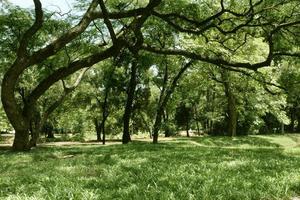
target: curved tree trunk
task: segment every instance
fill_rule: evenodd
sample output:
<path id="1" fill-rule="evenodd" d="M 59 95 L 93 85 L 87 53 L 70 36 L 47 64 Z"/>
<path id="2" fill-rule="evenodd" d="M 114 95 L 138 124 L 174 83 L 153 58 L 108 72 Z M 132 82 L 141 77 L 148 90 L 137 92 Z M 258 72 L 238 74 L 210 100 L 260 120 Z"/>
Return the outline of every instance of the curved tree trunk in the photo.
<path id="1" fill-rule="evenodd" d="M 158 143 L 158 134 L 161 126 L 162 120 L 163 111 L 164 111 L 166 107 L 172 93 L 174 92 L 178 82 L 186 70 L 192 65 L 193 61 L 190 61 L 184 65 L 180 70 L 171 83 L 171 84 L 167 90 L 168 71 L 167 65 L 166 64 L 164 80 L 164 85 L 160 95 L 160 98 L 158 104 L 156 113 L 156 117 L 153 129 L 153 142 L 154 144 Z"/>
<path id="2" fill-rule="evenodd" d="M 18 70 L 19 67 L 17 62 L 16 64 L 11 67 L 5 74 L 2 82 L 1 89 L 1 98 L 3 106 L 4 109 L 9 120 L 15 131 L 15 136 L 13 144 L 13 150 L 21 151 L 23 150 L 27 150 L 29 146 L 29 123 L 30 119 L 26 118 L 22 113 L 22 109 L 18 104 L 15 97 L 15 88 L 18 78 L 20 72 L 21 74 L 22 70 Z"/>

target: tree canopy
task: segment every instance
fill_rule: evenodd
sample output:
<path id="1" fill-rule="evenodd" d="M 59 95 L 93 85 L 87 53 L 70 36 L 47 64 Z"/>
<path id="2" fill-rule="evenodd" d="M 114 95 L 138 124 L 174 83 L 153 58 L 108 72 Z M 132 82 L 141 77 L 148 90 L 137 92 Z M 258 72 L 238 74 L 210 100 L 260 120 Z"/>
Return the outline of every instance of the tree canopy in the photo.
<path id="1" fill-rule="evenodd" d="M 105 134 L 122 134 L 123 143 L 131 142 L 131 135 L 148 132 L 154 143 L 158 143 L 158 136 L 163 130 L 166 136 L 172 135 L 185 124 L 186 130 L 193 129 L 199 133 L 238 135 L 284 131 L 300 131 L 299 91 L 300 23 L 300 2 L 296 0 L 232 0 L 196 1 L 192 0 L 106 1 L 101 0 L 77 1 L 75 6 L 78 12 L 64 15 L 45 10 L 40 0 L 34 0 L 34 10 L 22 9 L 5 1 L 1 2 L 0 16 L 1 68 L 1 103 L 0 117 L 3 129 L 13 129 L 15 133 L 13 147 L 16 151 L 29 149 L 36 144 L 45 124 L 50 122 L 57 128 L 65 128 L 74 133 L 93 131 L 95 127 L 99 139 L 105 141 Z"/>

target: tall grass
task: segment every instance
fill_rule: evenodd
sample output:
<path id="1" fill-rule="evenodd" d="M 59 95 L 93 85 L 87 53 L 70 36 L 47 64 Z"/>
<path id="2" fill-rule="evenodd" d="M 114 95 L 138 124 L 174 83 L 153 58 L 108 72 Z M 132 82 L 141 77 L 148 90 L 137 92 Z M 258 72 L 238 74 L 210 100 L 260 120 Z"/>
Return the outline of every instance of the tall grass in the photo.
<path id="1" fill-rule="evenodd" d="M 40 147 L 29 152 L 21 153 L 15 153 L 8 150 L 0 150 L 0 199 L 138 199 L 220 199 L 289 199 L 300 195 L 300 148 L 296 147 L 287 149 L 270 142 L 265 138 L 257 138 L 245 137 L 234 139 L 219 137 L 207 138 L 195 138 L 164 142 L 157 145 L 153 145 L 146 142 L 137 142 L 127 145 L 114 145 L 106 146 L 90 145 L 67 147 Z"/>

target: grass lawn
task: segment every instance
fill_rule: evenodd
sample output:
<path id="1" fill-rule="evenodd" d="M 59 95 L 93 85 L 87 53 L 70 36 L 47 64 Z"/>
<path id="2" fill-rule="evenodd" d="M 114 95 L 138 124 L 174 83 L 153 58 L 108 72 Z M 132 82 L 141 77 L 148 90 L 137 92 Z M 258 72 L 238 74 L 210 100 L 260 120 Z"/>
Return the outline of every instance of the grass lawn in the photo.
<path id="1" fill-rule="evenodd" d="M 59 146 L 42 146 L 29 152 L 21 153 L 12 152 L 4 148 L 0 149 L 0 199 L 110 199 L 133 199 L 137 200 L 152 199 L 228 199 L 232 200 L 261 199 L 290 199 L 300 196 L 300 135 L 288 135 L 284 136 L 263 136 L 230 138 L 222 137 L 205 137 L 179 138 L 163 141 L 159 144 L 153 145 L 146 141 L 138 141 L 128 145 L 115 144 L 106 146 L 93 144 L 87 145 Z"/>

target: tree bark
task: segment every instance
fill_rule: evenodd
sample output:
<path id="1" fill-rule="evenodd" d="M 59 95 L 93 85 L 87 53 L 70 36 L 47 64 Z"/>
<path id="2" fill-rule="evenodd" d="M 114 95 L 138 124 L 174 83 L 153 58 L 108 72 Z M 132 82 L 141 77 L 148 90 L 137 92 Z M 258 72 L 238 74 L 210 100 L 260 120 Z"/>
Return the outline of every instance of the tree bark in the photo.
<path id="1" fill-rule="evenodd" d="M 101 125 L 102 124 L 101 128 L 102 128 L 103 139 L 102 140 L 104 146 L 106 141 L 105 125 L 106 119 L 107 119 L 109 114 L 108 111 L 108 97 L 110 88 L 109 87 L 105 90 L 105 94 L 104 103 L 102 109 L 103 110 L 102 117 L 102 121 Z"/>
<path id="2" fill-rule="evenodd" d="M 189 120 L 188 120 L 186 125 L 186 129 L 187 137 L 190 137 L 189 130 Z"/>
<path id="3" fill-rule="evenodd" d="M 30 149 L 31 147 L 35 147 L 37 146 L 37 142 L 38 142 L 41 130 L 42 124 L 41 117 L 40 119 L 40 114 L 37 110 L 36 113 L 33 119 L 31 120 L 30 127 L 31 138 L 29 144 Z"/>
<path id="4" fill-rule="evenodd" d="M 124 113 L 123 118 L 123 130 L 122 143 L 125 144 L 131 142 L 130 130 L 129 129 L 130 125 L 130 121 L 133 109 L 133 104 L 136 86 L 137 82 L 136 83 L 137 69 L 138 62 L 137 58 L 134 58 L 134 60 L 132 63 L 131 69 L 130 80 L 128 86 L 127 95 L 127 99 Z"/>
<path id="5" fill-rule="evenodd" d="M 23 129 L 25 130 L 16 130 L 15 135 L 14 141 L 13 144 L 13 150 L 18 151 L 23 151 L 28 150 L 30 149 L 29 140 L 29 134 L 28 129 Z"/>
<path id="6" fill-rule="evenodd" d="M 161 126 L 162 116 L 162 110 L 159 110 L 158 108 L 157 112 L 154 125 L 153 130 L 153 143 L 158 143 L 158 134 Z M 161 108 L 161 107 L 162 106 L 158 107 Z"/>
<path id="7" fill-rule="evenodd" d="M 173 79 L 169 88 L 167 88 L 168 70 L 167 65 L 165 69 L 164 84 L 165 85 L 162 90 L 160 96 L 159 102 L 157 107 L 155 123 L 154 122 L 153 135 L 153 142 L 154 144 L 158 143 L 158 135 L 161 125 L 163 111 L 164 111 L 166 107 L 172 93 L 174 92 L 178 82 L 186 70 L 192 65 L 193 61 L 190 61 L 184 65 Z"/>
<path id="8" fill-rule="evenodd" d="M 101 128 L 101 123 L 100 125 L 98 121 L 95 117 L 94 122 L 95 128 L 97 137 L 97 141 L 100 142 L 101 140 L 101 133 L 102 129 Z"/>
<path id="9" fill-rule="evenodd" d="M 234 96 L 231 93 L 228 97 L 227 95 L 228 101 L 228 134 L 233 137 L 236 136 L 237 120 L 237 115 L 236 104 Z"/>
<path id="10" fill-rule="evenodd" d="M 40 49 L 32 53 L 27 52 L 29 42 L 42 26 L 43 24 L 43 12 L 41 2 L 38 0 L 34 0 L 35 8 L 35 22 L 24 34 L 21 39 L 17 51 L 17 57 L 14 63 L 5 74 L 2 82 L 1 91 L 1 97 L 4 109 L 11 124 L 15 130 L 16 134 L 16 140 L 15 145 L 18 150 L 23 146 L 24 148 L 28 146 L 29 131 L 31 116 L 24 112 L 17 102 L 15 95 L 15 88 L 18 80 L 22 73 L 29 67 L 40 63 L 55 54 L 78 36 L 87 28 L 92 20 L 105 17 L 102 13 L 95 11 L 98 4 L 97 0 L 92 1 L 87 11 L 81 19 L 78 24 L 73 27 L 60 37 L 55 40 L 45 47 Z M 123 39 L 118 40 L 114 39 L 118 43 L 102 53 L 89 56 L 81 60 L 77 60 L 72 63 L 71 62 L 69 67 L 64 67 L 57 70 L 51 75 L 45 78 L 32 92 L 27 99 L 29 105 L 35 105 L 40 96 L 56 82 L 61 79 L 77 71 L 82 68 L 90 66 L 100 61 L 118 54 L 120 50 L 126 45 Z M 147 6 L 141 9 L 131 10 L 133 12 L 112 16 L 116 18 L 136 17 L 130 25 L 140 31 L 143 24 L 152 13 L 153 8 L 160 4 L 161 0 L 150 1 Z M 24 142 L 21 146 L 21 142 L 20 138 L 25 138 Z M 141 16 L 137 18 L 138 15 L 142 15 Z"/>
<path id="11" fill-rule="evenodd" d="M 288 131 L 292 133 L 294 133 L 295 129 L 295 108 L 293 107 L 291 108 L 290 109 L 290 113 L 291 121 L 288 127 Z"/>

